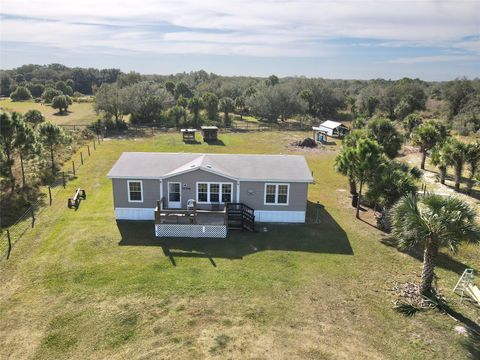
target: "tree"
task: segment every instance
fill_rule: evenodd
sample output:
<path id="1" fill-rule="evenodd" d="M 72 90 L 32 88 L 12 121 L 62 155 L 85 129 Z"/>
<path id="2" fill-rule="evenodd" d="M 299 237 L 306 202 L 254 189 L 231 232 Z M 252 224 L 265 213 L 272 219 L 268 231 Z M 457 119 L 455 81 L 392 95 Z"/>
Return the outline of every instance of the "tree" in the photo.
<path id="1" fill-rule="evenodd" d="M 305 89 L 301 91 L 300 90 L 299 96 L 307 105 L 308 108 L 307 113 L 311 115 L 315 115 L 315 111 L 314 109 L 315 105 L 314 102 L 314 96 L 313 92 L 309 89 Z"/>
<path id="2" fill-rule="evenodd" d="M 38 129 L 40 141 L 44 147 L 48 149 L 50 153 L 52 174 L 53 176 L 55 173 L 55 161 L 54 156 L 55 152 L 59 147 L 67 144 L 71 142 L 71 138 L 66 134 L 62 128 L 55 124 L 49 122 L 45 122 L 39 125 Z"/>
<path id="3" fill-rule="evenodd" d="M 188 99 L 189 97 L 190 99 L 193 95 L 193 94 L 189 87 L 186 83 L 181 81 L 182 82 L 178 82 L 175 87 L 175 98 L 180 98 L 178 97 L 182 96 Z"/>
<path id="4" fill-rule="evenodd" d="M 10 94 L 10 99 L 11 97 L 12 101 L 26 101 L 31 99 L 32 97 L 31 93 L 30 92 L 27 87 L 22 86 L 18 86 L 15 90 L 15 91 Z"/>
<path id="5" fill-rule="evenodd" d="M 121 88 L 116 84 L 112 84 L 104 83 L 96 90 L 95 95 L 95 103 L 94 107 L 97 112 L 101 111 L 110 116 L 114 118 L 118 128 L 119 122 L 123 121 L 123 115 L 127 112 L 128 108 L 128 90 L 125 88 Z"/>
<path id="6" fill-rule="evenodd" d="M 378 98 L 373 96 L 369 96 L 367 99 L 366 103 L 366 107 L 367 117 L 372 117 L 379 103 L 379 102 Z"/>
<path id="7" fill-rule="evenodd" d="M 34 97 L 36 98 L 41 96 L 44 90 L 44 85 L 39 83 L 28 83 L 27 86 L 28 89 L 31 93 L 32 97 Z"/>
<path id="8" fill-rule="evenodd" d="M 35 109 L 31 109 L 26 112 L 23 117 L 26 122 L 31 124 L 33 128 L 34 128 L 41 123 L 45 121 L 45 117 L 43 115 L 40 111 Z"/>
<path id="9" fill-rule="evenodd" d="M 58 95 L 53 98 L 51 108 L 58 109 L 60 114 L 66 114 L 68 110 L 68 106 L 72 103 L 70 97 L 66 95 Z"/>
<path id="10" fill-rule="evenodd" d="M 344 155 L 351 164 L 349 165 L 349 170 L 344 172 L 348 175 L 351 174 L 351 175 L 359 185 L 358 198 L 356 212 L 356 218 L 359 218 L 360 204 L 364 184 L 376 174 L 379 168 L 384 162 L 384 157 L 381 146 L 376 141 L 369 138 L 361 138 L 348 150 L 346 150 Z M 339 165 L 339 170 L 343 170 L 342 169 Z"/>
<path id="11" fill-rule="evenodd" d="M 224 112 L 224 124 L 226 127 L 229 123 L 229 113 L 233 112 L 235 107 L 235 103 L 234 103 L 233 99 L 232 99 L 228 97 L 223 97 L 225 98 L 220 99 L 219 106 L 219 110 L 223 112 Z"/>
<path id="12" fill-rule="evenodd" d="M 383 229 L 389 231 L 391 227 L 390 220 L 390 212 L 393 205 L 404 196 L 408 194 L 415 194 L 417 190 L 416 182 L 417 178 L 414 170 L 401 163 L 393 161 L 389 161 L 379 168 L 376 176 L 372 177 L 368 183 L 368 190 L 365 196 L 382 208 L 382 216 L 379 222 Z"/>
<path id="13" fill-rule="evenodd" d="M 438 143 L 433 147 L 431 157 L 431 163 L 439 169 L 440 177 L 440 183 L 445 185 L 445 180 L 447 172 L 448 167 L 450 164 L 449 153 L 452 152 L 448 149 L 451 145 L 450 138 L 446 138 L 444 142 Z"/>
<path id="14" fill-rule="evenodd" d="M 403 198 L 394 206 L 392 216 L 392 225 L 393 235 L 398 239 L 400 248 L 410 248 L 420 243 L 424 248 L 423 267 L 420 290 L 421 295 L 428 296 L 433 293 L 432 282 L 434 277 L 435 263 L 440 247 L 447 247 L 454 252 L 462 241 L 472 241 L 478 238 L 479 230 L 475 220 L 476 215 L 474 210 L 466 203 L 456 197 L 445 197 L 434 194 L 428 194 L 420 200 L 414 195 L 409 195 Z"/>
<path id="15" fill-rule="evenodd" d="M 165 88 L 173 97 L 175 94 L 175 83 L 172 81 L 168 81 L 166 82 L 165 83 Z"/>
<path id="16" fill-rule="evenodd" d="M 148 123 L 157 122 L 161 120 L 163 110 L 173 105 L 174 105 L 174 99 L 171 94 L 157 83 L 143 81 L 122 89 L 122 93 L 125 92 L 126 102 L 126 109 L 131 115 L 131 123 Z"/>
<path id="17" fill-rule="evenodd" d="M 459 141 L 454 138 L 450 138 L 448 142 L 449 146 L 446 146 L 444 150 L 446 154 L 447 164 L 454 167 L 455 179 L 455 191 L 460 191 L 460 186 L 462 179 L 462 173 L 465 162 L 466 148 L 465 144 Z"/>
<path id="18" fill-rule="evenodd" d="M 422 119 L 417 115 L 415 114 L 410 114 L 404 118 L 402 122 L 403 128 L 405 130 L 405 134 L 407 138 L 409 138 L 415 128 L 423 123 Z"/>
<path id="19" fill-rule="evenodd" d="M 188 107 L 188 99 L 182 96 L 178 97 L 178 98 L 176 102 L 177 105 L 183 107 L 184 109 Z"/>
<path id="20" fill-rule="evenodd" d="M 279 78 L 275 75 L 270 75 L 267 80 L 267 84 L 270 86 L 274 86 L 278 84 L 279 82 Z"/>
<path id="21" fill-rule="evenodd" d="M 168 110 L 168 115 L 172 120 L 173 118 L 176 128 L 179 129 L 180 127 L 180 121 L 183 117 L 184 121 L 186 117 L 186 111 L 183 107 L 176 105 Z"/>
<path id="22" fill-rule="evenodd" d="M 415 110 L 415 100 L 413 96 L 411 95 L 407 95 L 402 98 L 397 106 L 396 106 L 394 111 L 396 118 L 402 120 L 408 115 L 412 114 Z"/>
<path id="23" fill-rule="evenodd" d="M 6 159 L 4 162 L 4 164 L 7 170 L 5 172 L 10 181 L 12 192 L 15 187 L 15 180 L 12 169 L 14 164 L 13 155 L 15 149 L 16 135 L 16 128 L 20 118 L 17 113 L 10 114 L 6 112 L 0 112 L 0 143 L 2 146 Z"/>
<path id="24" fill-rule="evenodd" d="M 370 132 L 373 136 L 376 141 L 382 146 L 384 151 L 387 156 L 391 159 L 395 158 L 398 154 L 403 142 L 402 136 L 398 133 L 393 124 L 390 120 L 383 118 L 375 118 L 368 123 L 368 128 Z"/>
<path id="25" fill-rule="evenodd" d="M 216 120 L 218 111 L 219 101 L 218 97 L 213 93 L 207 92 L 202 97 L 203 103 L 207 112 L 207 115 L 208 119 L 212 120 Z"/>
<path id="26" fill-rule="evenodd" d="M 51 87 L 45 87 L 45 89 L 42 95 L 42 98 L 45 103 L 50 103 L 52 102 L 54 97 L 59 96 L 63 94 L 62 92 L 55 89 Z"/>
<path id="27" fill-rule="evenodd" d="M 436 144 L 446 138 L 447 132 L 444 126 L 433 121 L 429 121 L 415 128 L 412 134 L 412 141 L 413 145 L 418 146 L 422 155 L 421 164 L 421 169 L 424 170 L 425 168 L 425 163 L 428 151 L 432 149 Z"/>
<path id="28" fill-rule="evenodd" d="M 243 120 L 243 115 L 245 111 L 246 106 L 245 97 L 243 96 L 239 96 L 235 98 L 235 106 L 238 111 L 240 115 L 240 119 Z"/>
<path id="29" fill-rule="evenodd" d="M 22 179 L 22 187 L 25 187 L 26 182 L 24 161 L 29 159 L 39 154 L 40 150 L 39 144 L 37 140 L 36 134 L 33 129 L 27 126 L 24 121 L 19 121 L 16 126 L 15 147 L 18 152 L 20 160 Z"/>
<path id="30" fill-rule="evenodd" d="M 201 98 L 197 97 L 194 97 L 189 100 L 188 105 L 189 110 L 190 110 L 193 115 L 194 125 L 197 126 L 200 124 L 200 111 L 203 107 L 203 103 Z"/>
<path id="31" fill-rule="evenodd" d="M 56 81 L 55 88 L 59 91 L 61 91 L 64 95 L 73 96 L 73 88 L 69 86 L 64 82 L 62 81 L 58 81 L 57 83 Z"/>
<path id="32" fill-rule="evenodd" d="M 335 170 L 341 174 L 347 176 L 350 189 L 350 194 L 354 196 L 358 195 L 357 189 L 357 185 L 355 175 L 355 153 L 353 148 L 348 146 L 342 148 L 342 149 L 337 156 L 335 160 Z"/>
<path id="33" fill-rule="evenodd" d="M 467 194 L 471 194 L 474 183 L 474 178 L 477 174 L 480 163 L 480 140 L 475 143 L 471 143 L 466 145 L 465 160 L 469 167 L 469 175 L 467 185 Z"/>
<path id="34" fill-rule="evenodd" d="M 449 115 L 453 117 L 459 113 L 467 100 L 471 94 L 475 91 L 470 80 L 463 78 L 448 82 L 444 86 L 444 92 L 443 96 L 447 102 L 449 111 Z"/>

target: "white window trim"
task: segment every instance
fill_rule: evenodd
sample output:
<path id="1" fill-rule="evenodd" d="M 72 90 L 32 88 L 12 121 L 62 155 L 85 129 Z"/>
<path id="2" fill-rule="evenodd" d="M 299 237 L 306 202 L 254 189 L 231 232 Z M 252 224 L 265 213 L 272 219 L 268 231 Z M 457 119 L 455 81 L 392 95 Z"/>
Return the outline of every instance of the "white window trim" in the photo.
<path id="1" fill-rule="evenodd" d="M 196 200 L 198 204 L 224 204 L 223 199 L 222 185 L 223 185 L 227 184 L 231 186 L 230 200 L 232 200 L 229 202 L 233 202 L 233 191 L 234 193 L 233 183 L 229 182 L 217 182 L 199 181 L 197 182 L 196 183 Z M 215 184 L 219 185 L 219 202 L 215 202 L 207 201 L 208 202 L 199 201 L 198 196 L 198 190 L 199 184 L 207 184 L 207 199 L 210 200 L 210 184 Z"/>
<path id="2" fill-rule="evenodd" d="M 128 198 L 128 202 L 133 203 L 143 203 L 144 196 L 143 195 L 143 181 L 141 180 L 127 180 L 127 186 Z M 141 200 L 131 200 L 130 191 L 130 183 L 140 183 L 140 188 Z"/>
<path id="3" fill-rule="evenodd" d="M 174 181 L 175 182 L 168 182 L 167 185 L 167 203 L 170 202 L 169 196 L 170 194 L 170 184 L 179 184 L 180 201 L 171 201 L 174 202 L 180 202 L 181 205 L 182 201 L 182 184 L 183 183 Z"/>
<path id="4" fill-rule="evenodd" d="M 264 188 L 264 205 L 277 206 L 288 206 L 289 204 L 290 184 L 286 183 L 265 183 Z M 278 188 L 279 190 L 279 185 L 283 185 L 287 186 L 287 199 L 286 203 L 278 203 L 278 197 L 279 193 Z M 267 195 L 267 186 L 269 186 L 270 185 L 275 186 L 275 202 L 273 203 L 269 203 L 266 201 Z"/>

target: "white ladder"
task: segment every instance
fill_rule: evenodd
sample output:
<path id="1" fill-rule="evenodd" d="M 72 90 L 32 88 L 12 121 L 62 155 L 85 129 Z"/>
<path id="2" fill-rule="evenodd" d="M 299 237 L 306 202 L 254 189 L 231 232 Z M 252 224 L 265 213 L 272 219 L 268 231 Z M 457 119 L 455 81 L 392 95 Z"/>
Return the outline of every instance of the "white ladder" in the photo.
<path id="1" fill-rule="evenodd" d="M 472 269 L 467 269 L 469 268 L 465 269 L 462 275 L 453 289 L 454 294 L 457 290 L 461 290 L 461 302 L 463 302 L 464 293 L 467 289 L 470 283 L 472 283 L 474 279 L 474 270 Z"/>

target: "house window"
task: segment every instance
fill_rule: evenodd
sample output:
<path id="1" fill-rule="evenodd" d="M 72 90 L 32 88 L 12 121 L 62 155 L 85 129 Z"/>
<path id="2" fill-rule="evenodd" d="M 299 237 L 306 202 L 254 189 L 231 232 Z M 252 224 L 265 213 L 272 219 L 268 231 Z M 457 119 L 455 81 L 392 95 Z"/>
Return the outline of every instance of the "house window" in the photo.
<path id="1" fill-rule="evenodd" d="M 232 189 L 233 185 L 230 183 L 197 183 L 197 203 L 222 203 L 231 202 L 232 198 Z"/>
<path id="2" fill-rule="evenodd" d="M 197 197 L 197 201 L 200 202 L 208 202 L 208 184 L 206 183 L 200 183 L 198 184 Z"/>
<path id="3" fill-rule="evenodd" d="M 142 182 L 140 181 L 128 181 L 128 198 L 129 202 L 143 202 L 142 189 Z"/>
<path id="4" fill-rule="evenodd" d="M 224 203 L 231 202 L 232 200 L 232 184 L 222 184 L 222 202 Z"/>
<path id="5" fill-rule="evenodd" d="M 268 204 L 275 204 L 276 200 L 276 185 L 268 185 L 267 183 L 266 188 L 266 195 L 265 202 Z"/>
<path id="6" fill-rule="evenodd" d="M 211 185 L 210 183 L 210 202 L 214 203 L 219 202 L 220 202 L 220 186 L 221 185 L 212 183 Z"/>
<path id="7" fill-rule="evenodd" d="M 175 182 L 175 183 L 170 182 L 168 185 L 169 187 L 168 195 L 169 197 L 169 201 L 172 202 L 180 202 L 181 195 L 180 190 L 180 183 Z"/>
<path id="8" fill-rule="evenodd" d="M 288 205 L 289 191 L 289 184 L 265 184 L 265 205 Z"/>

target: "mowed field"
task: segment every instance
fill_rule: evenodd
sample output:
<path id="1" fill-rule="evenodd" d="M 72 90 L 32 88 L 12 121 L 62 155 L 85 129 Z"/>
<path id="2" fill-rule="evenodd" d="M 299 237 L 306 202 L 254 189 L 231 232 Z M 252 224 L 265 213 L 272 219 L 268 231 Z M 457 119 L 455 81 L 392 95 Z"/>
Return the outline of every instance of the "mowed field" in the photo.
<path id="1" fill-rule="evenodd" d="M 79 170 L 76 179 L 60 192 L 59 199 L 38 218 L 36 226 L 15 245 L 11 258 L 0 262 L 0 359 L 205 359 L 473 359 L 480 354 L 479 341 L 454 330 L 460 324 L 445 315 L 433 310 L 408 319 L 392 309 L 394 295 L 391 290 L 394 282 L 418 281 L 421 269 L 421 252 L 409 255 L 395 249 L 385 235 L 367 223 L 354 219 L 354 210 L 349 205 L 347 180 L 333 171 L 335 151 L 294 150 L 289 144 L 296 138 L 306 137 L 309 133 L 266 132 L 219 135 L 224 145 L 184 145 L 178 134 L 163 134 L 147 138 L 106 139 Z M 153 222 L 114 222 L 112 188 L 106 174 L 123 151 L 164 151 L 250 153 L 292 153 L 305 155 L 317 181 L 309 188 L 309 202 L 323 204 L 318 213 L 318 222 L 305 225 L 272 225 L 258 226 L 259 233 L 233 232 L 225 240 L 179 239 L 162 241 L 153 237 Z M 456 256 L 441 253 L 437 270 L 438 284 L 452 307 L 474 321 L 479 321 L 479 310 L 470 305 L 462 305 L 451 290 L 466 266 L 479 267 L 480 248 L 463 245 Z M 66 200 L 78 186 L 86 189 L 87 198 L 76 211 L 66 209 Z M 317 212 L 311 204 L 309 218 L 317 220 Z M 369 223 L 373 221 L 367 214 L 362 214 Z"/>
<path id="2" fill-rule="evenodd" d="M 69 125 L 87 125 L 94 121 L 99 117 L 95 112 L 93 108 L 93 103 L 74 103 L 68 107 L 69 114 L 65 115 L 57 115 L 58 110 L 54 109 L 49 105 L 30 101 L 13 102 L 8 98 L 0 99 L 0 109 L 12 112 L 14 111 L 23 114 L 29 110 L 34 109 L 39 110 L 44 116 L 46 120 L 56 124 Z"/>

